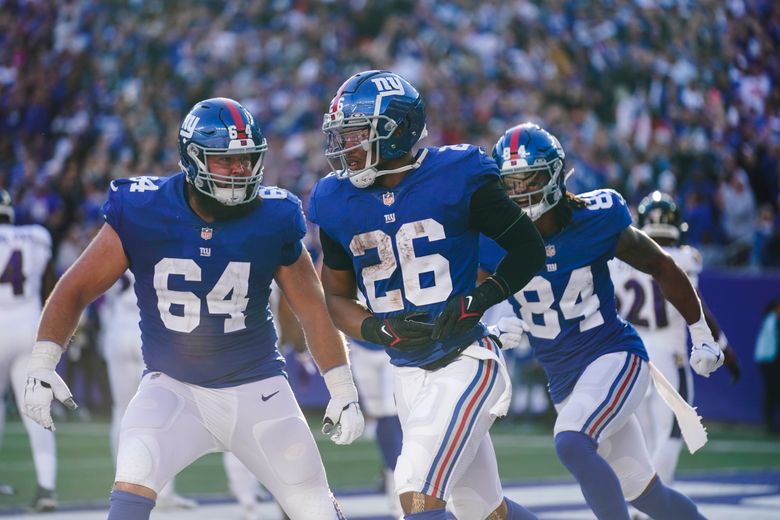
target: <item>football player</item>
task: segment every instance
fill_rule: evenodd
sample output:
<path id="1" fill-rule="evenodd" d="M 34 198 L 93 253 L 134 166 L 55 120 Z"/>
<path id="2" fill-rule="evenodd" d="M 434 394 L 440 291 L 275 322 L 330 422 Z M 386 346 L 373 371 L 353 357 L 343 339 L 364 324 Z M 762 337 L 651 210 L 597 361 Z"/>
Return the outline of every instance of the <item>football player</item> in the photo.
<path id="1" fill-rule="evenodd" d="M 342 338 L 328 315 L 321 286 L 308 254 L 300 243 L 306 229 L 299 199 L 284 190 L 260 185 L 267 143 L 252 115 L 235 100 L 214 97 L 197 103 L 182 121 L 178 139 L 182 172 L 166 178 L 142 177 L 112 181 L 104 209 L 106 222 L 88 248 L 61 278 L 44 308 L 28 369 L 24 411 L 43 426 L 53 430 L 49 407 L 53 398 L 75 407 L 70 391 L 54 369 L 85 305 L 109 288 L 129 268 L 135 277 L 134 290 L 138 299 L 145 373 L 120 425 L 116 475 L 108 518 L 112 520 L 148 519 L 160 489 L 178 472 L 206 453 L 231 451 L 277 499 L 291 519 L 336 519 L 341 516 L 330 492 L 316 444 L 285 377 L 268 302 L 271 282 L 276 280 L 300 320 L 332 397 L 325 412 L 336 443 L 349 444 L 362 433 L 363 421 Z"/>
<path id="2" fill-rule="evenodd" d="M 40 316 L 42 303 L 54 285 L 55 277 L 51 264 L 52 244 L 49 232 L 38 224 L 13 226 L 15 213 L 9 193 L 0 189 L 0 332 L 0 396 L 4 394 L 10 382 L 20 411 L 22 410 L 25 381 L 25 368 L 30 357 L 29 346 L 34 341 L 34 330 Z M 55 491 L 57 466 L 55 436 L 42 427 L 23 415 L 22 420 L 30 441 L 37 480 L 37 491 L 30 508 L 37 512 L 53 511 L 58 506 Z"/>
<path id="3" fill-rule="evenodd" d="M 669 488 L 657 477 L 646 448 L 635 412 L 645 393 L 649 380 L 648 355 L 635 329 L 618 317 L 607 262 L 613 255 L 654 277 L 666 298 L 679 310 L 688 324 L 693 341 L 690 363 L 696 372 L 706 377 L 723 363 L 723 357 L 706 324 L 699 299 L 684 271 L 647 235 L 631 225 L 631 218 L 623 198 L 613 190 L 597 190 L 576 196 L 565 191 L 565 153 L 557 138 L 537 125 L 528 122 L 508 129 L 492 149 L 509 196 L 529 215 L 544 239 L 547 262 L 525 287 L 511 296 L 527 326 L 531 348 L 547 373 L 549 390 L 558 414 L 554 429 L 555 448 L 561 461 L 578 481 L 585 499 L 599 519 L 629 519 L 626 501 L 653 518 L 702 519 L 692 500 Z"/>
<path id="4" fill-rule="evenodd" d="M 664 297 L 658 284 L 651 275 L 638 270 L 619 260 L 614 259 L 609 262 L 610 273 L 618 299 L 618 311 L 623 318 L 634 326 L 646 347 L 650 360 L 689 403 L 693 403 L 693 382 L 686 354 L 688 333 L 685 319 Z M 687 225 L 682 221 L 678 206 L 669 195 L 656 191 L 643 199 L 638 206 L 638 227 L 662 247 L 684 271 L 695 288 L 702 268 L 701 256 L 695 248 L 679 244 Z M 672 483 L 682 443 L 681 433 L 672 412 L 652 384 L 638 409 L 637 413 L 656 472 L 663 482 L 668 485 Z M 740 369 L 734 352 L 714 317 L 702 301 L 702 309 L 715 339 L 723 351 L 725 367 L 731 372 L 734 383 L 738 379 Z"/>
<path id="5" fill-rule="evenodd" d="M 502 354 L 479 319 L 485 311 L 523 286 L 543 262 L 543 244 L 530 219 L 506 196 L 494 161 L 479 148 L 468 144 L 411 149 L 426 134 L 424 100 L 412 85 L 393 72 L 373 70 L 356 74 L 343 82 L 324 117 L 323 130 L 327 137 L 326 157 L 335 171 L 318 182 L 311 195 L 308 216 L 319 225 L 324 255 L 322 278 L 330 311 L 337 326 L 349 336 L 384 346 L 394 371 L 394 395 L 403 432 L 402 450 L 394 472 L 395 488 L 408 519 L 446 519 L 448 505 L 459 519 L 536 518 L 527 510 L 503 497 L 493 448 L 488 431 L 497 416 L 506 414 L 511 388 Z M 495 273 L 476 288 L 478 233 L 494 237 L 509 252 Z M 358 289 L 366 303 L 359 302 Z"/>

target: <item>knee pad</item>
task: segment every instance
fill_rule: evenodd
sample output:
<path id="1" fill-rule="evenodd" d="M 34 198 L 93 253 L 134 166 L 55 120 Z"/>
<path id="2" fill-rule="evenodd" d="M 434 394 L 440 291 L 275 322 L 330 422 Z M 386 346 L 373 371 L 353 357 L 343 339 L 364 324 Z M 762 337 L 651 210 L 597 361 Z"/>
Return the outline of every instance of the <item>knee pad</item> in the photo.
<path id="1" fill-rule="evenodd" d="M 152 437 L 143 435 L 132 435 L 123 439 L 117 455 L 117 467 L 115 481 L 145 486 L 159 493 L 159 488 L 154 485 L 153 478 L 155 467 L 159 460 L 159 447 L 157 443 Z"/>
<path id="2" fill-rule="evenodd" d="M 652 480 L 655 474 L 652 467 L 648 467 L 635 457 L 625 456 L 614 459 L 610 459 L 610 464 L 618 478 L 623 495 L 627 501 L 631 501 L 639 497 L 644 491 Z"/>
<path id="3" fill-rule="evenodd" d="M 296 485 L 303 484 L 311 480 L 325 480 L 325 476 L 319 453 L 307 424 L 299 416 L 291 416 L 282 419 L 270 425 L 265 425 L 261 428 L 256 427 L 253 433 L 257 444 L 255 448 L 266 454 L 270 465 L 279 480 L 287 485 Z"/>

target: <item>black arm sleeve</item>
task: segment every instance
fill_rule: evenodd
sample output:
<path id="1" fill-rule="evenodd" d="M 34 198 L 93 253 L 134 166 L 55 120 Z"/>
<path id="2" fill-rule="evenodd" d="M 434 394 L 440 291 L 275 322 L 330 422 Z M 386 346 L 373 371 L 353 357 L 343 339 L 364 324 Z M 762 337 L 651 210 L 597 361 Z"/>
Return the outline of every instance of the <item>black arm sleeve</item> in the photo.
<path id="1" fill-rule="evenodd" d="M 498 266 L 493 277 L 507 292 L 506 297 L 518 291 L 542 268 L 545 262 L 545 253 L 544 242 L 531 220 L 520 207 L 509 198 L 500 180 L 495 180 L 484 185 L 473 193 L 470 205 L 470 225 L 495 241 L 508 252 Z"/>
<path id="2" fill-rule="evenodd" d="M 322 246 L 323 254 L 323 262 L 330 268 L 336 270 L 352 270 L 353 266 L 351 258 L 345 249 L 336 240 L 332 238 L 319 227 L 319 233 L 320 241 Z"/>

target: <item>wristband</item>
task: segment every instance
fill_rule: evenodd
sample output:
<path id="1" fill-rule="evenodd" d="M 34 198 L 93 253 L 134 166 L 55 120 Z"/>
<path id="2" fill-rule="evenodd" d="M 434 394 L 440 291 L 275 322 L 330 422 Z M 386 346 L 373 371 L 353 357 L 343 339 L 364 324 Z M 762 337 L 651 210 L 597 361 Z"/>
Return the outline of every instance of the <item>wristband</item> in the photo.
<path id="1" fill-rule="evenodd" d="M 64 351 L 60 345 L 52 341 L 37 341 L 34 345 L 28 365 L 28 372 L 41 369 L 54 371 Z"/>

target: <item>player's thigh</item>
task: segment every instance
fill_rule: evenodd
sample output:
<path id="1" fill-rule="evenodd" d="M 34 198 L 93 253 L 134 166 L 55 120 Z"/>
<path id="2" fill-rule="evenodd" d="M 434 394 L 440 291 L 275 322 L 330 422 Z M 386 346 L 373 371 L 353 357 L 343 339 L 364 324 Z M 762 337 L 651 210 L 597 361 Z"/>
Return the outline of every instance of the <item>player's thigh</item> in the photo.
<path id="1" fill-rule="evenodd" d="M 292 519 L 331 519 L 336 517 L 325 473 L 317 447 L 307 423 L 285 377 L 278 376 L 237 387 L 237 404 L 236 423 L 233 435 L 227 447 L 275 497 Z"/>
<path id="2" fill-rule="evenodd" d="M 143 377 L 135 397 L 130 403 L 121 422 L 117 458 L 116 481 L 140 485 L 150 488 L 157 492 L 175 475 L 204 454 L 222 450 L 207 426 L 207 422 L 195 400 L 189 385 L 175 380 L 159 372 L 152 372 Z"/>
<path id="3" fill-rule="evenodd" d="M 651 458 L 645 446 L 643 434 L 636 418 L 632 416 L 618 429 L 602 436 L 599 443 L 598 452 L 612 467 L 618 477 L 625 498 L 630 501 L 638 497 L 646 488 L 655 474 Z"/>
<path id="4" fill-rule="evenodd" d="M 475 456 L 461 478 L 454 484 L 448 506 L 457 518 L 469 519 L 467 518 L 481 519 L 485 518 L 500 505 L 503 499 L 502 486 L 499 477 L 495 453 L 489 434 L 484 436 Z"/>
<path id="5" fill-rule="evenodd" d="M 360 396 L 360 405 L 366 415 L 377 418 L 397 415 L 393 391 L 393 371 L 387 355 L 382 351 L 368 349 L 358 346 L 352 346 L 351 353 L 352 369 Z"/>
<path id="6" fill-rule="evenodd" d="M 396 368 L 396 396 L 403 432 L 403 444 L 395 472 L 396 493 L 415 491 L 444 500 L 468 468 L 494 419 L 490 411 L 502 396 L 507 383 L 500 373 L 499 362 L 492 359 L 484 360 L 462 355 L 445 367 L 432 371 L 402 367 Z"/>
<path id="7" fill-rule="evenodd" d="M 644 397 L 649 383 L 649 370 L 645 362 L 635 354 L 624 352 L 617 352 L 604 355 L 591 362 L 581 375 L 569 396 L 555 407 L 558 413 L 554 429 L 555 435 L 563 431 L 578 431 L 586 434 L 598 442 L 603 437 L 621 428 L 634 413 Z"/>

